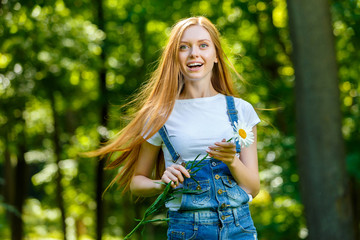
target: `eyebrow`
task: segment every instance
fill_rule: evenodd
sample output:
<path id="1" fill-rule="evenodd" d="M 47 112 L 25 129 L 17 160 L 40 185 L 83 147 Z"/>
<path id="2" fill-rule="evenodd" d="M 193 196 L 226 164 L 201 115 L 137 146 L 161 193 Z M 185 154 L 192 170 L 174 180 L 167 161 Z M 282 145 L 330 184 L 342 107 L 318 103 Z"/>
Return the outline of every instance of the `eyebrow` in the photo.
<path id="1" fill-rule="evenodd" d="M 211 42 L 211 40 L 207 39 L 201 39 L 196 42 L 203 42 L 204 41 Z M 180 41 L 180 43 L 190 43 L 187 41 Z"/>

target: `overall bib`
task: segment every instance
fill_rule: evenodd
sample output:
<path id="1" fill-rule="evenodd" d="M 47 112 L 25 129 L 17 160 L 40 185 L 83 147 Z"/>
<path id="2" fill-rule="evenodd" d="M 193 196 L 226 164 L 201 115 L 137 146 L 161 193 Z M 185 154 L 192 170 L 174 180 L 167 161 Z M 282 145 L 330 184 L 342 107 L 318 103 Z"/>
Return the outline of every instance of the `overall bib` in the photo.
<path id="1" fill-rule="evenodd" d="M 184 240 L 196 239 L 217 240 L 249 240 L 257 240 L 257 233 L 249 211 L 249 196 L 236 182 L 227 166 L 221 161 L 211 158 L 203 160 L 201 169 L 196 173 L 195 178 L 197 182 L 190 178 L 185 178 L 183 185 L 183 189 L 198 190 L 194 193 L 183 193 L 182 196 L 180 209 L 177 211 L 168 211 L 168 216 L 170 219 L 167 235 L 168 239 L 173 240 L 181 239 Z M 164 142 L 172 157 L 174 163 L 178 163 L 179 155 L 175 150 L 169 139 L 165 125 L 159 132 Z M 228 117 L 233 127 L 238 118 L 233 97 L 226 95 Z M 236 146 L 237 152 L 240 152 L 240 145 L 236 141 Z"/>

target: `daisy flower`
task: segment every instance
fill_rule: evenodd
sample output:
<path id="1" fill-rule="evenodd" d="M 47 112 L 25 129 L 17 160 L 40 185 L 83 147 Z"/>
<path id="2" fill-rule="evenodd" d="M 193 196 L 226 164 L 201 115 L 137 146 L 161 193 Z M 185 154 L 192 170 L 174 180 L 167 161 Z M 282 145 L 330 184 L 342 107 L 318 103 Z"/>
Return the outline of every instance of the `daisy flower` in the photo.
<path id="1" fill-rule="evenodd" d="M 253 143 L 254 141 L 254 135 L 252 131 L 252 128 L 247 126 L 245 123 L 242 123 L 234 122 L 234 139 L 239 141 L 241 147 L 247 147 Z"/>

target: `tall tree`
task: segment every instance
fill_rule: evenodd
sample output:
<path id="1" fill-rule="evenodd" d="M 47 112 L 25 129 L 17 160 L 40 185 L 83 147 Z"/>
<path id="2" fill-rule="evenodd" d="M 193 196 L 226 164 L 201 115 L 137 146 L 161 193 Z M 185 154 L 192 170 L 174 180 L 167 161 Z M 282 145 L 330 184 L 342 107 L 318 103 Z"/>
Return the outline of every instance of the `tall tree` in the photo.
<path id="1" fill-rule="evenodd" d="M 60 143 L 60 133 L 58 115 L 56 111 L 56 102 L 53 90 L 49 95 L 51 104 L 52 114 L 53 119 L 54 123 L 53 142 L 54 146 L 54 150 L 56 161 L 57 166 L 56 183 L 56 200 L 61 213 L 61 227 L 63 234 L 63 239 L 65 240 L 67 239 L 66 222 L 66 212 L 64 204 L 63 193 L 63 188 L 62 183 L 63 175 L 61 171 L 60 165 L 62 149 Z"/>
<path id="2" fill-rule="evenodd" d="M 310 0 L 288 0 L 288 7 L 295 68 L 296 84 L 296 95 L 297 148 L 301 183 L 302 187 L 301 191 L 305 208 L 307 223 L 309 230 L 309 239 L 354 239 L 353 209 L 352 209 L 348 177 L 345 167 L 345 155 L 344 144 L 341 129 L 341 119 L 337 68 L 331 22 L 329 4 L 327 0 L 314 1 Z"/>
<path id="3" fill-rule="evenodd" d="M 28 170 L 28 166 L 25 160 L 25 154 L 27 150 L 26 148 L 25 135 L 24 130 L 17 136 L 21 139 L 17 141 L 17 163 L 15 167 L 15 172 L 13 181 L 15 182 L 15 190 L 13 193 L 14 205 L 17 211 L 22 214 L 24 202 L 26 197 L 26 193 Z M 24 228 L 22 215 L 19 216 L 15 214 L 11 214 L 11 240 L 19 240 L 23 239 L 24 232 Z M 23 119 L 19 119 L 20 123 L 24 127 Z"/>
<path id="4" fill-rule="evenodd" d="M 102 238 L 104 212 L 103 207 L 102 195 L 104 190 L 103 186 L 104 180 L 104 174 L 105 158 L 99 158 L 96 173 L 96 204 L 97 202 L 96 217 L 97 224 L 96 227 L 96 239 L 101 240 Z M 106 70 L 105 66 L 106 56 L 106 40 L 104 40 L 100 57 L 101 59 L 101 64 L 100 68 L 98 72 L 99 82 L 99 91 L 100 109 L 100 118 L 101 126 L 106 128 L 108 124 L 107 116 L 108 114 L 107 91 L 106 82 Z M 99 29 L 105 32 L 105 20 L 104 15 L 103 0 L 95 0 L 94 3 L 96 11 L 96 21 Z M 101 143 L 104 143 L 108 140 L 105 134 L 101 134 Z"/>

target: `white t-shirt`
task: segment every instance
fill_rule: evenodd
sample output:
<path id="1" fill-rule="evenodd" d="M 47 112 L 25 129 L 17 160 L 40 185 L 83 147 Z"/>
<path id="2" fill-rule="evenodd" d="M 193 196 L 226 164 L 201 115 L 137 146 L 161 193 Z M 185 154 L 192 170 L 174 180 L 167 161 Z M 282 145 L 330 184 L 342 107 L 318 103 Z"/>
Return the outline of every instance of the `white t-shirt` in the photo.
<path id="1" fill-rule="evenodd" d="M 216 96 L 191 99 L 182 99 L 176 100 L 173 110 L 165 125 L 168 131 L 169 138 L 173 146 L 180 156 L 180 158 L 177 163 L 184 161 L 191 161 L 195 159 L 198 154 L 201 154 L 198 159 L 199 160 L 206 155 L 206 149 L 215 143 L 220 141 L 225 138 L 227 140 L 233 137 L 233 130 L 227 114 L 227 107 L 225 95 L 221 94 L 214 95 Z M 239 98 L 234 98 L 236 108 L 238 112 L 238 122 L 246 123 L 247 126 L 252 127 L 259 123 L 260 120 L 251 104 Z M 156 146 L 161 146 L 164 153 L 165 163 L 165 168 L 173 164 L 171 156 L 162 139 L 158 132 L 146 141 Z"/>

